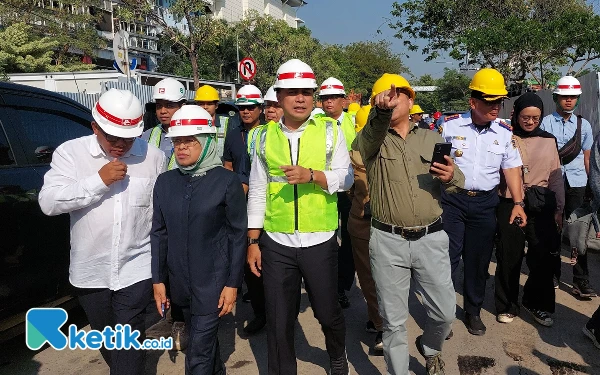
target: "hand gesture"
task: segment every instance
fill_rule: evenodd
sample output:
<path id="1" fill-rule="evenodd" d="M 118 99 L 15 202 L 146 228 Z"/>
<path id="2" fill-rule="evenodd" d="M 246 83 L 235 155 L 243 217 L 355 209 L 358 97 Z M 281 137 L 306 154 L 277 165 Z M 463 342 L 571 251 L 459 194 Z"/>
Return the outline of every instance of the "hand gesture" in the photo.
<path id="1" fill-rule="evenodd" d="M 227 287 L 227 286 L 223 288 L 221 293 L 218 306 L 221 310 L 218 317 L 221 317 L 231 312 L 235 304 L 236 299 L 237 295 L 237 288 Z"/>
<path id="2" fill-rule="evenodd" d="M 298 165 L 285 165 L 280 167 L 284 172 L 288 180 L 288 184 L 296 184 L 309 183 L 311 175 L 310 170 Z"/>
<path id="3" fill-rule="evenodd" d="M 166 288 L 164 283 L 153 284 L 153 292 L 157 310 L 159 314 L 164 318 L 162 310 L 163 303 L 165 311 L 170 307 L 170 302 L 166 295 Z"/>
<path id="4" fill-rule="evenodd" d="M 519 227 L 524 228 L 527 224 L 527 217 L 522 207 L 518 205 L 515 205 L 513 209 L 509 220 L 509 224 L 513 224 L 514 220 L 518 217 L 522 219 L 520 225 L 519 223 Z"/>
<path id="5" fill-rule="evenodd" d="M 102 180 L 106 186 L 109 186 L 115 182 L 124 179 L 126 175 L 127 171 L 127 165 L 119 161 L 116 157 L 112 161 L 104 165 L 98 172 Z"/>
<path id="6" fill-rule="evenodd" d="M 397 94 L 395 85 L 391 84 L 390 90 L 386 90 L 376 95 L 374 99 L 374 103 L 378 108 L 383 109 L 392 109 L 396 107 L 399 103 L 399 99 Z"/>
<path id="7" fill-rule="evenodd" d="M 249 265 L 251 272 L 258 277 L 261 277 L 262 265 L 261 256 L 261 252 L 258 244 L 253 244 L 248 246 L 247 253 L 247 261 Z"/>
<path id="8" fill-rule="evenodd" d="M 453 179 L 454 171 L 454 166 L 452 158 L 446 155 L 443 156 L 446 161 L 447 165 L 435 162 L 434 162 L 432 167 L 430 168 L 430 172 L 438 176 L 439 179 L 444 183 L 449 183 Z"/>

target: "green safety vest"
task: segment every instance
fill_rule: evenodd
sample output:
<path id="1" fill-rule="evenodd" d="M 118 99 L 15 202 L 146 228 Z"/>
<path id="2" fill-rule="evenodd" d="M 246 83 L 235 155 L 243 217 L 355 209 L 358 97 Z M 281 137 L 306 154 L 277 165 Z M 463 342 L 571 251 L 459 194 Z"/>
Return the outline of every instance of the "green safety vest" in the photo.
<path id="1" fill-rule="evenodd" d="M 283 165 L 292 165 L 291 148 L 288 138 L 282 132 L 279 123 L 269 122 L 261 127 L 259 132 L 257 154 L 268 175 L 268 180 L 264 228 L 266 232 L 283 233 L 292 233 L 296 230 L 303 233 L 335 231 L 338 227 L 337 194 L 328 194 L 319 186 L 314 183 L 309 183 L 293 185 L 288 183 L 285 174 L 279 167 Z M 331 163 L 339 129 L 336 120 L 325 117 L 310 118 L 300 138 L 297 165 L 319 171 L 331 170 Z"/>
<path id="2" fill-rule="evenodd" d="M 247 146 L 247 150 L 250 160 L 250 164 L 252 164 L 254 154 L 255 154 L 256 147 L 256 143 L 260 133 L 264 128 L 267 124 L 269 124 L 273 122 L 277 124 L 277 122 L 271 121 L 270 121 L 266 124 L 262 124 L 255 127 L 250 130 L 248 134 Z"/>
<path id="3" fill-rule="evenodd" d="M 218 116 L 218 120 L 221 126 L 222 127 L 224 128 L 223 137 L 223 143 L 224 143 L 227 133 L 228 129 L 229 117 Z"/>
<path id="4" fill-rule="evenodd" d="M 352 143 L 356 137 L 355 121 L 350 113 L 344 112 L 342 122 L 339 124 L 343 132 L 347 147 L 350 152 Z M 318 114 L 313 117 L 328 118 L 325 114 Z"/>
<path id="5" fill-rule="evenodd" d="M 163 129 L 161 124 L 159 124 L 153 128 L 150 135 L 148 142 L 148 143 L 160 148 L 161 140 L 161 136 L 163 132 Z M 168 165 L 168 170 L 171 170 L 175 168 L 175 153 L 173 152 L 170 158 Z"/>

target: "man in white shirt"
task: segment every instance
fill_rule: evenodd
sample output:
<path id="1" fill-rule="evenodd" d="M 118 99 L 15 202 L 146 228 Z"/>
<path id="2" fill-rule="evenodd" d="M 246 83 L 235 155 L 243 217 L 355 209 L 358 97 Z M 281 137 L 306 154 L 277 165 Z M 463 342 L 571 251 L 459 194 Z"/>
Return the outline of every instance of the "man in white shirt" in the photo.
<path id="1" fill-rule="evenodd" d="M 338 127 L 336 121 L 329 118 L 311 116 L 313 94 L 317 86 L 312 69 L 300 60 L 290 60 L 279 68 L 275 85 L 278 101 L 285 113 L 278 123 L 270 122 L 259 130 L 250 176 L 248 208 L 248 259 L 252 272 L 264 278 L 266 306 L 269 375 L 296 375 L 297 371 L 294 343 L 294 327 L 297 316 L 302 277 L 315 315 L 321 325 L 330 359 L 330 373 L 334 375 L 348 375 L 348 366 L 345 349 L 345 326 L 344 317 L 337 299 L 337 239 L 334 233 L 338 227 L 337 192 L 349 189 L 353 181 L 353 174 L 343 132 Z"/>
<path id="2" fill-rule="evenodd" d="M 140 331 L 140 343 L 145 339 L 144 312 L 152 297 L 150 238 L 152 215 L 152 191 L 156 177 L 166 169 L 166 158 L 162 151 L 138 138 L 143 129 L 142 107 L 138 99 L 129 91 L 112 89 L 102 95 L 92 111 L 94 135 L 73 139 L 62 144 L 54 152 L 50 170 L 44 177 L 44 185 L 39 194 L 39 203 L 43 212 L 48 215 L 71 214 L 70 282 L 76 288 L 80 303 L 86 314 L 92 329 L 102 331 L 106 326 L 114 327 L 118 324 L 129 324 L 132 330 Z M 101 352 L 110 369 L 110 375 L 127 375 L 144 374 L 145 360 L 144 350 L 107 350 L 103 348 Z"/>

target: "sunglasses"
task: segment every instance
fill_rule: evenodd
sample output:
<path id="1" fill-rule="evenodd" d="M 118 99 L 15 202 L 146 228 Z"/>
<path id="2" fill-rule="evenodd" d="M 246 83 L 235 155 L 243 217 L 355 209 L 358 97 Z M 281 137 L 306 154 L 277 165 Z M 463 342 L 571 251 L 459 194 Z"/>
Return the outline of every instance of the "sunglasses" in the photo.
<path id="1" fill-rule="evenodd" d="M 240 112 L 246 110 L 250 111 L 254 111 L 257 107 L 258 109 L 258 105 L 254 104 L 250 105 L 239 106 L 240 110 Z"/>
<path id="2" fill-rule="evenodd" d="M 129 144 L 133 143 L 137 137 L 126 138 L 114 136 L 106 133 L 99 125 L 96 125 L 96 128 L 101 132 L 103 136 L 109 143 L 114 144 L 120 142 L 118 141 L 123 141 L 124 143 Z"/>

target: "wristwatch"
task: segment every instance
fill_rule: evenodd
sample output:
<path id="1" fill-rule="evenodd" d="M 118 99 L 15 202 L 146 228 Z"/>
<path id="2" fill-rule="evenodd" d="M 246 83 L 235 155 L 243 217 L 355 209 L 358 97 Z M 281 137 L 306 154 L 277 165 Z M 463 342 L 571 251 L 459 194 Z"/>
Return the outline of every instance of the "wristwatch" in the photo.
<path id="1" fill-rule="evenodd" d="M 310 178 L 308 182 L 309 182 L 309 183 L 314 181 L 314 172 L 312 168 L 309 168 L 310 174 Z"/>
<path id="2" fill-rule="evenodd" d="M 525 203 L 522 201 L 518 201 L 520 202 L 514 202 L 514 205 L 517 205 L 523 207 L 521 208 L 525 208 Z"/>
<path id="3" fill-rule="evenodd" d="M 257 238 L 249 238 L 248 236 L 247 241 L 248 246 L 255 244 L 259 244 L 259 239 Z"/>

